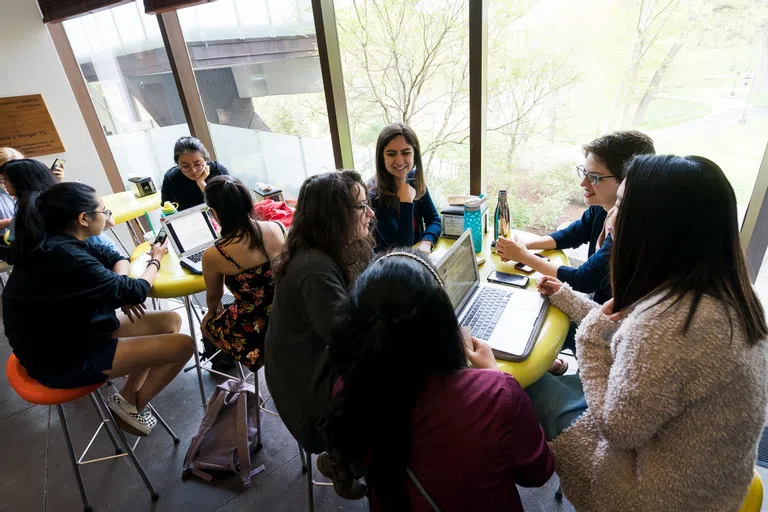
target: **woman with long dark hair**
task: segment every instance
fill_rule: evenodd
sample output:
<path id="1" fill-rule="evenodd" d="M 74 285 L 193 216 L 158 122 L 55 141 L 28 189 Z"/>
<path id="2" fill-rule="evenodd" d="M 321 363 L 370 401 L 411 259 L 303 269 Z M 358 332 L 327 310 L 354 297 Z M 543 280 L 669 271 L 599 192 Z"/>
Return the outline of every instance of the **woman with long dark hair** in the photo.
<path id="1" fill-rule="evenodd" d="M 409 247 L 418 243 L 418 249 L 429 253 L 440 236 L 441 228 L 440 216 L 432 200 L 425 182 L 419 141 L 414 131 L 404 123 L 393 123 L 388 125 L 380 132 L 376 147 L 376 175 L 369 183 L 369 199 L 376 216 L 377 222 L 374 231 L 377 252 L 384 251 L 391 247 Z"/>
<path id="2" fill-rule="evenodd" d="M 283 246 L 285 228 L 278 222 L 258 222 L 253 217 L 253 201 L 250 191 L 239 179 L 229 176 L 217 176 L 208 181 L 205 191 L 206 203 L 221 229 L 221 237 L 216 244 L 205 251 L 202 260 L 207 299 L 208 311 L 201 324 L 204 335 L 219 349 L 231 355 L 238 361 L 255 371 L 264 363 L 264 341 L 272 306 L 274 287 L 271 262 L 278 256 Z M 224 283 L 236 299 L 233 303 L 218 311 L 224 291 Z"/>
<path id="3" fill-rule="evenodd" d="M 194 137 L 186 136 L 178 139 L 174 146 L 173 157 L 175 165 L 165 173 L 161 189 L 161 199 L 163 203 L 167 201 L 178 205 L 179 211 L 199 205 L 204 202 L 204 193 L 208 180 L 214 177 L 222 175 L 229 175 L 229 171 L 221 164 L 212 160 L 208 151 L 201 141 Z"/>
<path id="4" fill-rule="evenodd" d="M 312 176 L 303 183 L 299 193 L 294 219 L 276 270 L 277 279 L 274 302 L 266 339 L 266 360 L 265 375 L 277 409 L 287 428 L 303 447 L 313 453 L 324 451 L 326 446 L 323 429 L 319 426 L 329 408 L 332 383 L 336 373 L 329 361 L 326 347 L 330 338 L 330 321 L 354 280 L 371 258 L 373 244 L 368 228 L 374 214 L 368 205 L 366 186 L 356 171 L 339 171 Z"/>
<path id="5" fill-rule="evenodd" d="M 554 472 L 554 460 L 527 396 L 513 377 L 497 370 L 490 346 L 474 338 L 471 349 L 466 347 L 452 304 L 434 267 L 415 250 L 397 250 L 380 257 L 358 278 L 335 326 L 330 345 L 331 364 L 338 368 L 339 382 L 327 423 L 331 450 L 344 462 L 359 467 L 372 491 L 372 510 L 431 510 L 425 492 L 442 511 L 523 511 L 516 486 L 542 486 Z M 468 355 L 473 364 L 494 370 L 468 369 Z M 317 466 L 323 471 L 321 459 Z"/>
<path id="6" fill-rule="evenodd" d="M 546 375 L 527 389 L 554 450 L 564 492 L 577 510 L 687 510 L 708 511 L 738 510 L 751 479 L 757 445 L 763 426 L 768 392 L 765 338 L 768 334 L 763 308 L 752 288 L 740 244 L 735 193 L 718 165 L 700 156 L 639 156 L 631 161 L 618 195 L 611 268 L 614 297 L 601 306 L 573 292 L 569 285 L 547 276 L 539 284 L 539 290 L 580 325 L 576 338 L 579 355 L 580 375 L 561 378 Z"/>
<path id="7" fill-rule="evenodd" d="M 160 261 L 167 250 L 165 244 L 152 246 L 146 269 L 138 279 L 129 277 L 130 265 L 126 258 L 105 246 L 86 243 L 87 238 L 97 235 L 111 225 L 111 213 L 92 187 L 79 183 L 60 183 L 42 192 L 32 192 L 21 205 L 16 218 L 16 242 L 20 255 L 3 293 L 3 313 L 5 333 L 15 354 L 30 376 L 48 387 L 59 388 L 74 388 L 103 382 L 110 378 L 128 376 L 120 392 L 110 398 L 109 404 L 122 428 L 133 435 L 147 436 L 156 424 L 156 419 L 144 406 L 175 377 L 192 354 L 194 343 L 191 337 L 178 333 L 182 321 L 176 312 L 144 312 L 142 306 L 160 268 Z M 126 315 L 119 319 L 114 312 L 120 307 Z"/>

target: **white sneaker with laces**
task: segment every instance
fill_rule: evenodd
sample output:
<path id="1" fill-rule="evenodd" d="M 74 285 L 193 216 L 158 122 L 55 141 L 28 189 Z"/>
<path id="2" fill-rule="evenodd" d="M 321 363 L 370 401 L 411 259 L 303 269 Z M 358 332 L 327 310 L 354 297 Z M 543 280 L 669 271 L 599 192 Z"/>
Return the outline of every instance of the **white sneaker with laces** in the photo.
<path id="1" fill-rule="evenodd" d="M 133 435 L 144 437 L 149 435 L 157 423 L 156 417 L 148 410 L 139 412 L 135 406 L 127 402 L 118 392 L 108 399 L 108 405 L 111 411 L 115 414 L 115 418 L 121 429 Z"/>

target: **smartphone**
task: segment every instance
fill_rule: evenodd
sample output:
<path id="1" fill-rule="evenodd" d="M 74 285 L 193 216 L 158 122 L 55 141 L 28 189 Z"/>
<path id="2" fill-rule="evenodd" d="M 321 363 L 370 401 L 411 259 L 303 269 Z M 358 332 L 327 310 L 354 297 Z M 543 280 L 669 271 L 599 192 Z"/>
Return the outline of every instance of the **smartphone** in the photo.
<path id="1" fill-rule="evenodd" d="M 166 232 L 165 227 L 162 227 L 158 233 L 152 245 L 156 244 L 160 244 L 164 243 L 167 237 L 167 233 Z"/>
<path id="2" fill-rule="evenodd" d="M 490 282 L 506 285 L 514 286 L 522 288 L 526 287 L 529 281 L 529 277 L 497 271 L 493 271 L 488 275 L 487 280 Z"/>
<path id="3" fill-rule="evenodd" d="M 516 269 L 525 273 L 531 273 L 535 270 L 529 266 L 526 265 L 521 262 L 519 262 L 513 267 Z M 535 257 L 536 256 L 546 261 L 550 261 L 550 258 L 544 256 L 539 253 L 535 253 Z"/>
<path id="4" fill-rule="evenodd" d="M 65 160 L 58 158 L 56 158 L 53 163 L 50 169 L 52 173 L 59 165 L 63 165 L 65 162 Z"/>

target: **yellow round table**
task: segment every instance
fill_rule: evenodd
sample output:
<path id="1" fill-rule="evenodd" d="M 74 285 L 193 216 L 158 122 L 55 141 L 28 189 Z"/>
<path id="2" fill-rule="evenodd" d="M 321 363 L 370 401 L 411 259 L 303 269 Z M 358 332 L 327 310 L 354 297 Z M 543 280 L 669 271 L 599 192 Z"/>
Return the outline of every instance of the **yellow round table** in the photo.
<path id="1" fill-rule="evenodd" d="M 205 290 L 204 276 L 191 273 L 181 267 L 179 260 L 173 249 L 169 248 L 168 252 L 161 260 L 161 267 L 154 284 L 148 296 L 155 298 L 174 298 L 179 297 L 183 298 L 187 314 L 191 337 L 197 342 L 190 296 Z M 135 248 L 130 258 L 131 264 L 130 276 L 136 278 L 141 276 L 146 269 L 150 257 L 148 253 L 150 245 L 147 241 Z M 197 348 L 194 352 L 199 387 L 204 408 L 206 404 L 206 399 L 202 376 L 202 366 Z"/>
<path id="2" fill-rule="evenodd" d="M 501 370 L 514 376 L 524 388 L 541 378 L 551 366 L 561 349 L 569 329 L 570 321 L 566 315 L 555 307 L 550 305 L 535 345 L 529 356 L 524 361 L 516 362 L 497 360 L 497 364 Z M 480 278 L 484 281 L 492 270 L 529 276 L 528 288 L 535 290 L 537 281 L 542 275 L 537 272 L 526 274 L 514 268 L 515 262 L 503 262 L 491 249 L 492 236 L 489 232 L 484 238 L 482 252 L 476 254 L 477 257 L 483 257 L 487 261 L 479 267 Z M 433 251 L 431 259 L 436 262 L 455 243 L 455 239 L 440 238 Z M 569 261 L 566 255 L 560 250 L 548 250 L 541 253 L 553 260 L 568 266 Z"/>

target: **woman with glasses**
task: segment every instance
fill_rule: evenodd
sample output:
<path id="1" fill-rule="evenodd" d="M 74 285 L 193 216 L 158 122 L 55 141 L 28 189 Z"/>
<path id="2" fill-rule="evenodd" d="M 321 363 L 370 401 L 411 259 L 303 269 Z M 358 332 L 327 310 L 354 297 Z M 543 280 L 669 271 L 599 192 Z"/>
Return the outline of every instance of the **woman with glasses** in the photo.
<path id="1" fill-rule="evenodd" d="M 194 137 L 186 136 L 177 140 L 174 147 L 174 160 L 176 165 L 165 173 L 161 189 L 161 199 L 163 203 L 167 202 L 176 203 L 179 211 L 200 205 L 204 202 L 204 192 L 208 180 L 213 177 L 223 175 L 229 175 L 229 171 L 223 165 L 211 160 L 207 150 L 200 140 Z"/>
<path id="2" fill-rule="evenodd" d="M 607 213 L 615 204 L 618 187 L 624 178 L 624 165 L 636 154 L 655 154 L 652 138 L 635 130 L 608 134 L 596 139 L 584 146 L 585 164 L 576 167 L 588 208 L 580 218 L 565 228 L 545 236 L 538 236 L 523 240 L 516 236 L 511 239 L 500 238 L 497 242 L 497 252 L 504 261 L 512 260 L 524 263 L 544 275 L 555 277 L 568 284 L 576 291 L 594 295 L 594 300 L 600 305 L 612 297 L 609 273 L 609 262 L 612 240 L 610 236 L 601 238 Z M 588 243 L 588 260 L 577 268 L 559 264 L 536 257 L 533 250 L 576 248 Z M 564 374 L 569 366 L 564 360 L 557 359 L 550 371 L 558 376 Z M 575 349 L 574 341 L 575 325 L 572 325 L 563 348 Z"/>
<path id="3" fill-rule="evenodd" d="M 160 261 L 167 250 L 165 244 L 152 246 L 146 268 L 138 279 L 129 277 L 130 265 L 126 258 L 108 247 L 86 243 L 86 239 L 98 234 L 111 225 L 111 214 L 93 188 L 81 183 L 60 183 L 42 192 L 32 192 L 20 206 L 17 216 L 16 244 L 21 255 L 3 292 L 3 313 L 5 333 L 16 356 L 32 378 L 51 388 L 77 388 L 127 375 L 120 392 L 110 397 L 109 406 L 115 413 L 121 428 L 134 435 L 147 436 L 156 424 L 156 418 L 145 407 L 178 373 L 191 356 L 195 345 L 190 337 L 179 333 L 181 319 L 177 313 L 168 311 L 144 312 L 143 305 L 160 268 Z M 118 318 L 115 311 L 118 307 L 126 314 Z"/>
<path id="4" fill-rule="evenodd" d="M 368 184 L 371 206 L 376 216 L 374 231 L 377 253 L 392 247 L 410 247 L 417 243 L 419 250 L 429 253 L 440 236 L 441 228 L 440 216 L 431 198 L 425 182 L 419 142 L 414 130 L 402 123 L 393 123 L 385 127 L 379 135 L 376 148 L 376 175 Z"/>
<path id="5" fill-rule="evenodd" d="M 305 180 L 300 190 L 293 222 L 275 269 L 276 287 L 266 338 L 265 376 L 277 409 L 287 428 L 305 449 L 318 454 L 327 448 L 322 421 L 330 406 L 331 391 L 336 372 L 330 362 L 327 349 L 330 337 L 330 325 L 338 304 L 346 298 L 348 289 L 372 257 L 373 241 L 368 231 L 374 212 L 368 207 L 366 186 L 356 171 L 341 171 L 316 175 Z M 350 483 L 339 492 L 349 498 L 362 498 L 361 486 Z"/>

